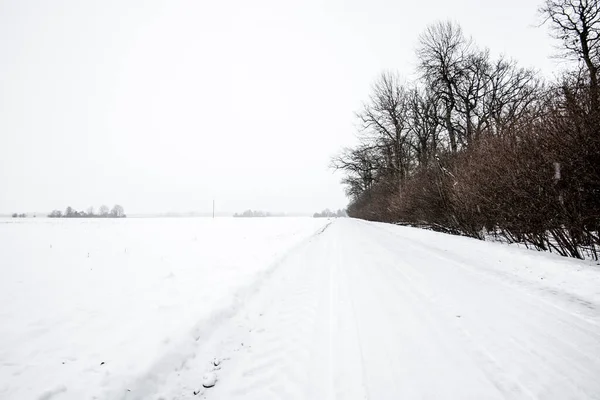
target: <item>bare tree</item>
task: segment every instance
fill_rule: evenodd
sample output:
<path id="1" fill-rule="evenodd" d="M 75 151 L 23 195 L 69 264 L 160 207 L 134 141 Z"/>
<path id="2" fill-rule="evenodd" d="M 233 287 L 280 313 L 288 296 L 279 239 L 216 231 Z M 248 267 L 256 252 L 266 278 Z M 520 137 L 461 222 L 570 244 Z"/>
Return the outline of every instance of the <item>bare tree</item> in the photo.
<path id="1" fill-rule="evenodd" d="M 451 22 L 439 22 L 427 27 L 424 33 L 420 36 L 417 54 L 419 61 L 418 69 L 427 83 L 440 98 L 444 106 L 443 118 L 450 143 L 451 152 L 458 151 L 457 136 L 452 114 L 456 112 L 458 100 L 456 92 L 456 87 L 464 72 L 464 60 L 471 48 L 471 41 L 465 38 L 459 25 Z"/>
<path id="2" fill-rule="evenodd" d="M 458 100 L 456 104 L 456 110 L 458 115 L 460 132 L 458 139 L 463 147 L 469 146 L 476 139 L 480 136 L 482 131 L 486 125 L 488 118 L 482 107 L 484 99 L 488 93 L 490 72 L 490 60 L 489 51 L 476 49 L 472 45 L 468 52 L 462 55 L 462 62 L 459 66 L 459 78 L 453 81 L 454 91 Z"/>
<path id="3" fill-rule="evenodd" d="M 109 213 L 109 208 L 105 205 L 101 205 L 99 209 L 99 216 L 103 217 L 107 217 Z"/>
<path id="4" fill-rule="evenodd" d="M 357 114 L 362 124 L 362 140 L 372 146 L 379 147 L 387 160 L 388 174 L 396 178 L 399 186 L 407 176 L 410 162 L 408 154 L 410 150 L 408 136 L 408 97 L 409 93 L 403 85 L 397 74 L 386 72 L 381 75 L 374 85 L 370 100 L 364 107 L 363 111 Z"/>
<path id="5" fill-rule="evenodd" d="M 552 33 L 555 38 L 562 41 L 562 46 L 565 54 L 585 63 L 589 76 L 591 96 L 591 106 L 595 115 L 598 111 L 598 73 L 600 66 L 600 5 L 598 0 L 546 0 L 539 10 L 545 18 L 544 22 L 551 22 Z"/>
<path id="6" fill-rule="evenodd" d="M 346 148 L 337 156 L 332 159 L 330 167 L 336 170 L 343 170 L 346 174 L 342 181 L 346 186 L 346 193 L 350 198 L 354 199 L 358 198 L 361 194 L 371 188 L 378 174 L 379 166 L 379 162 L 376 154 L 372 148 L 363 145 L 354 149 Z"/>
<path id="7" fill-rule="evenodd" d="M 62 212 L 59 210 L 54 210 L 47 216 L 50 218 L 61 218 L 62 216 Z"/>
<path id="8" fill-rule="evenodd" d="M 531 122 L 540 117 L 541 111 L 539 103 L 543 96 L 543 85 L 534 70 L 521 68 L 513 61 L 501 57 L 490 66 L 487 93 L 483 102 L 484 113 L 487 118 L 486 129 L 495 135 L 507 134 L 515 131 L 517 125 Z"/>
<path id="9" fill-rule="evenodd" d="M 420 166 L 426 166 L 431 160 L 438 150 L 439 138 L 441 123 L 439 118 L 440 112 L 440 101 L 438 96 L 429 89 L 413 89 L 410 94 L 409 107 L 409 118 L 408 122 L 411 132 L 412 140 L 411 144 L 416 154 L 416 160 Z"/>
<path id="10" fill-rule="evenodd" d="M 115 205 L 112 209 L 110 213 L 110 216 L 114 218 L 121 218 L 125 217 L 124 209 L 123 207 L 119 205 Z"/>

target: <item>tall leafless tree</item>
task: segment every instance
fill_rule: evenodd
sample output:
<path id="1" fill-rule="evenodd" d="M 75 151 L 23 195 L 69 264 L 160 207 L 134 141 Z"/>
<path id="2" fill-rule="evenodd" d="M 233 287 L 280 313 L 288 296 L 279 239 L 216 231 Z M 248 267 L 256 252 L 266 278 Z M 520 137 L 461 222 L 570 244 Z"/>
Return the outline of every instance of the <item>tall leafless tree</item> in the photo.
<path id="1" fill-rule="evenodd" d="M 450 144 L 451 151 L 455 153 L 458 149 L 457 134 L 453 119 L 453 115 L 456 111 L 458 100 L 455 90 L 458 82 L 462 79 L 464 60 L 468 53 L 472 42 L 464 36 L 462 30 L 458 24 L 451 22 L 439 22 L 427 27 L 425 31 L 419 38 L 419 45 L 417 51 L 419 62 L 418 67 L 424 79 L 434 92 L 438 94 L 444 105 L 444 120 Z"/>
<path id="2" fill-rule="evenodd" d="M 564 54 L 569 55 L 584 63 L 589 75 L 591 98 L 591 106 L 594 116 L 599 112 L 599 98 L 598 74 L 600 67 L 600 4 L 598 0 L 546 0 L 539 10 L 544 17 L 546 22 L 550 22 L 553 36 L 561 41 Z"/>
<path id="3" fill-rule="evenodd" d="M 404 86 L 397 74 L 387 72 L 381 75 L 374 85 L 370 101 L 364 105 L 364 110 L 357 115 L 362 125 L 362 140 L 372 146 L 380 147 L 387 160 L 388 173 L 397 180 L 399 186 L 407 176 L 410 165 L 409 154 L 410 150 L 408 134 L 408 91 Z"/>
<path id="4" fill-rule="evenodd" d="M 439 97 L 428 88 L 422 89 L 415 88 L 411 92 L 409 100 L 409 116 L 408 123 L 410 128 L 412 139 L 411 144 L 414 150 L 416 156 L 416 160 L 419 166 L 425 166 L 429 164 L 433 157 L 437 152 L 440 139 L 441 122 L 439 116 L 441 107 Z"/>

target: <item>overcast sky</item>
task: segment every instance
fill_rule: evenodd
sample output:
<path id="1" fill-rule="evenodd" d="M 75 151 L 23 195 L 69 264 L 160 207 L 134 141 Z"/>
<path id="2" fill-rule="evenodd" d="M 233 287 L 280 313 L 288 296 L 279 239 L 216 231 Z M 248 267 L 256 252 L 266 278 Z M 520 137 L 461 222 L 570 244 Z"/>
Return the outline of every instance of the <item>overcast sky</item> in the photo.
<path id="1" fill-rule="evenodd" d="M 329 158 L 342 147 L 354 143 L 355 123 L 354 114 L 368 95 L 370 86 L 382 70 L 397 70 L 409 80 L 416 64 L 414 54 L 419 33 L 430 23 L 442 19 L 456 20 L 478 43 L 517 59 L 524 66 L 536 67 L 546 76 L 558 68 L 551 58 L 553 42 L 538 24 L 537 8 L 541 0 L 430 0 L 426 1 L 366 0 L 359 1 L 315 0 L 289 1 L 278 0 L 232 1 L 179 0 L 158 1 L 0 0 L 0 212 L 48 211 L 57 208 L 122 204 L 127 212 L 209 211 L 214 197 L 220 210 L 239 211 L 249 208 L 276 211 L 313 212 L 327 207 L 340 209 L 347 204 L 338 176 L 328 169 Z"/>

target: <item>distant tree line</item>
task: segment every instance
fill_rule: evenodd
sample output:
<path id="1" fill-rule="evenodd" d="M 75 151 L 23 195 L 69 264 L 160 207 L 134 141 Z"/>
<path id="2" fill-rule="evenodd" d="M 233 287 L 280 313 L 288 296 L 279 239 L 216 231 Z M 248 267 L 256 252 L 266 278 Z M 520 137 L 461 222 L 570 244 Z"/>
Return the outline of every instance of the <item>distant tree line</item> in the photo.
<path id="1" fill-rule="evenodd" d="M 345 172 L 343 180 L 350 200 L 348 215 L 369 220 L 406 223 L 481 239 L 489 235 L 578 258 L 591 257 L 598 260 L 600 221 L 600 105 L 599 90 L 600 48 L 600 8 L 598 0 L 548 0 L 539 8 L 545 23 L 550 25 L 552 34 L 560 43 L 561 56 L 574 61 L 574 67 L 554 81 L 543 81 L 534 70 L 520 67 L 516 62 L 503 56 L 496 57 L 467 37 L 455 22 L 439 22 L 431 25 L 420 35 L 416 52 L 418 79 L 414 82 L 405 82 L 392 72 L 383 73 L 373 86 L 371 96 L 357 115 L 360 124 L 359 145 L 345 149 L 332 160 L 332 167 Z"/>
<path id="2" fill-rule="evenodd" d="M 13 213 L 12 216 L 12 218 L 26 218 L 27 216 L 27 214 L 23 213 Z"/>
<path id="3" fill-rule="evenodd" d="M 283 216 L 283 214 L 276 214 L 268 212 L 248 209 L 241 213 L 235 213 L 233 216 L 237 218 L 245 218 L 264 217 L 268 217 Z"/>
<path id="4" fill-rule="evenodd" d="M 261 211 L 254 211 L 249 209 L 239 214 L 237 213 L 234 214 L 234 217 L 238 218 L 239 217 L 247 218 L 260 217 L 265 217 L 269 216 L 269 214 L 265 212 Z"/>
<path id="5" fill-rule="evenodd" d="M 325 218 L 342 217 L 346 217 L 347 215 L 345 211 L 340 209 L 336 211 L 331 211 L 330 209 L 326 209 L 321 212 L 317 212 L 313 214 L 314 219 L 315 218 Z"/>
<path id="6" fill-rule="evenodd" d="M 87 211 L 77 211 L 71 207 L 67 207 L 64 213 L 59 210 L 55 210 L 51 212 L 48 216 L 50 218 L 125 218 L 126 216 L 123 206 L 115 205 L 111 210 L 105 205 L 103 205 L 99 208 L 98 213 L 95 213 L 93 207 L 89 207 Z"/>

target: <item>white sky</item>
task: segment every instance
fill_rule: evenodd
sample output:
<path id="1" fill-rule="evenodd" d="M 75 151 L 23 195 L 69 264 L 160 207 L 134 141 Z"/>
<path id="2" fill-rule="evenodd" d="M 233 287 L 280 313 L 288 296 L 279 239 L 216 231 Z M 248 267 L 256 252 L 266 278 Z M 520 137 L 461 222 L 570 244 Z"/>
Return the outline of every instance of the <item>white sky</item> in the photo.
<path id="1" fill-rule="evenodd" d="M 474 0 L 395 1 L 391 0 L 335 1 L 234 0 L 230 1 L 178 0 L 160 1 L 0 0 L 0 213 L 45 211 L 70 205 L 78 209 L 119 202 L 130 213 L 173 211 L 210 211 L 213 196 L 219 210 L 235 212 L 250 208 L 274 211 L 309 212 L 346 206 L 340 177 L 328 169 L 329 158 L 342 147 L 354 143 L 355 113 L 368 95 L 371 84 L 383 69 L 395 69 L 409 79 L 414 69 L 417 38 L 426 25 L 442 18 L 458 21 L 467 34 L 496 53 L 504 53 L 547 74 L 557 68 L 549 57 L 554 52 L 546 28 L 537 28 L 539 0 L 478 1 Z"/>

